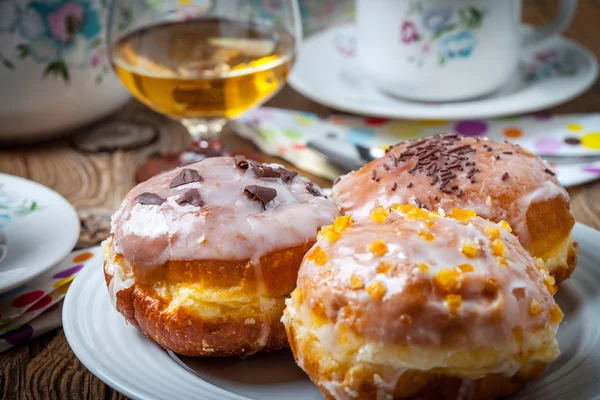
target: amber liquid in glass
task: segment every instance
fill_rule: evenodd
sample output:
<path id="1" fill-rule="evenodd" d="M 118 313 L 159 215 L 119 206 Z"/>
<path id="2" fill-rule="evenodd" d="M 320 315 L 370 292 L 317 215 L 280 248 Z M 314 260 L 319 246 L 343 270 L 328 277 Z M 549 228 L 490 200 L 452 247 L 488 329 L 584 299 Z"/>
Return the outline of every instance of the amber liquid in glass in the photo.
<path id="1" fill-rule="evenodd" d="M 275 94 L 284 83 L 292 65 L 295 47 L 294 39 L 288 32 L 274 30 L 266 26 L 217 18 L 211 18 L 161 24 L 143 28 L 120 39 L 113 48 L 113 65 L 120 79 L 137 98 L 156 111 L 177 119 L 211 118 L 233 118 Z"/>

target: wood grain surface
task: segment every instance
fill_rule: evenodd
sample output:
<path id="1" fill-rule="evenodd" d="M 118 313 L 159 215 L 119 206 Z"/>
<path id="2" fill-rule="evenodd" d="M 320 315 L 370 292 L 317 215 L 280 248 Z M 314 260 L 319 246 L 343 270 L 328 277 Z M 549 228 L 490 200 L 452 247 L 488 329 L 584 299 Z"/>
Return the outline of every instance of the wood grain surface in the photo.
<path id="1" fill-rule="evenodd" d="M 152 153 L 167 153 L 184 148 L 188 142 L 187 134 L 179 124 L 154 113 L 137 102 L 133 101 L 110 118 L 115 121 L 151 124 L 158 129 L 159 136 L 155 142 L 141 149 L 108 153 L 88 153 L 77 150 L 69 138 L 33 146 L 0 149 L 0 171 L 32 179 L 56 190 L 66 197 L 77 209 L 86 224 L 80 244 L 87 245 L 102 236 L 109 216 L 117 207 L 124 196 L 135 183 L 134 173 L 138 164 Z M 0 354 L 0 399 L 126 399 L 104 384 L 84 367 L 70 350 L 62 329 L 58 329 L 30 342 Z M 566 34 L 584 45 L 600 58 L 600 0 L 581 0 L 575 20 Z M 570 189 L 576 220 L 600 230 L 600 181 Z M 312 102 L 287 87 L 267 105 L 318 113 L 324 116 L 338 111 Z M 556 113 L 571 113 L 600 112 L 600 84 L 596 83 L 590 91 L 569 103 L 549 110 Z M 557 8 L 557 0 L 524 0 L 524 15 L 526 22 L 539 25 L 552 18 Z M 231 152 L 259 152 L 254 145 L 226 132 L 224 141 Z M 321 185 L 328 187 L 331 183 L 312 176 Z M 84 134 L 94 127 L 85 127 L 74 134 Z M 285 161 L 265 156 L 266 160 L 273 159 L 290 167 Z"/>

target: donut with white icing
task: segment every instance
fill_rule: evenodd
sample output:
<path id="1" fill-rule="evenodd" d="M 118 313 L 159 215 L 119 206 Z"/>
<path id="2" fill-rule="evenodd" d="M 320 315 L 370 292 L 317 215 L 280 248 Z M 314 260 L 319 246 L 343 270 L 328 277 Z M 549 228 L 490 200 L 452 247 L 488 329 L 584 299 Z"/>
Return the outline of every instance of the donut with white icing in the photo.
<path id="1" fill-rule="evenodd" d="M 472 210 L 455 209 L 445 215 L 406 205 L 393 205 L 392 211 L 379 207 L 372 211 L 370 218 L 339 217 L 332 225 L 322 229 L 316 244 L 307 254 L 300 268 L 297 287 L 288 300 L 283 319 L 295 359 L 328 399 L 363 400 L 416 398 L 423 399 L 488 399 L 509 396 L 542 374 L 546 365 L 559 356 L 556 332 L 563 315 L 553 297 L 556 286 L 541 260 L 534 260 L 510 232 L 507 222 L 497 224 L 476 216 Z"/>
<path id="2" fill-rule="evenodd" d="M 332 196 L 338 201 L 343 212 L 364 217 L 374 206 L 381 205 L 386 207 L 394 203 L 411 204 L 431 210 L 441 209 L 448 211 L 455 207 L 473 209 L 482 217 L 497 222 L 501 220 L 508 221 L 522 244 L 533 256 L 542 258 L 553 276 L 559 281 L 567 279 L 575 268 L 577 256 L 577 243 L 572 240 L 571 233 L 574 223 L 568 194 L 558 181 L 546 162 L 518 146 L 507 142 L 500 143 L 484 138 L 463 137 L 455 134 L 446 134 L 401 143 L 390 148 L 385 156 L 371 162 L 362 168 L 342 177 L 333 187 Z"/>
<path id="3" fill-rule="evenodd" d="M 272 350 L 287 346 L 284 328 L 280 322 L 285 298 L 294 289 L 298 268 L 305 253 L 314 244 L 319 227 L 331 223 L 340 212 L 333 200 L 323 195 L 319 187 L 306 179 L 277 165 L 262 165 L 238 156 L 209 159 L 159 174 L 131 190 L 112 219 L 111 237 L 105 242 L 104 270 L 111 301 L 126 319 L 159 345 L 180 354 L 191 356 L 215 356 L 248 355 L 261 350 Z"/>

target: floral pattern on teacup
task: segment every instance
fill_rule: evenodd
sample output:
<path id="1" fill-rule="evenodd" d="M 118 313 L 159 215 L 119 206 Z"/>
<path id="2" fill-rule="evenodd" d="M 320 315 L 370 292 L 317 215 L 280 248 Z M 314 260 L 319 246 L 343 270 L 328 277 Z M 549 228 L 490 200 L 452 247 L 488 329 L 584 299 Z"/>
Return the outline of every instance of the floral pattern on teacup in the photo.
<path id="1" fill-rule="evenodd" d="M 0 61 L 4 67 L 10 70 L 17 69 L 19 61 L 30 59 L 39 64 L 44 65 L 43 78 L 54 77 L 69 83 L 72 69 L 91 69 L 97 72 L 95 82 L 100 85 L 104 76 L 110 69 L 105 49 L 102 25 L 105 19 L 109 0 L 38 0 L 25 3 L 18 0 L 0 0 L 0 32 L 18 35 L 20 42 L 14 48 L 12 54 L 0 54 Z M 129 10 L 120 8 L 118 12 L 127 14 Z"/>
<path id="2" fill-rule="evenodd" d="M 533 82 L 553 78 L 558 76 L 563 77 L 576 75 L 578 71 L 577 63 L 574 59 L 575 55 L 570 52 L 559 49 L 551 48 L 535 54 L 535 59 L 527 63 L 521 64 L 521 71 L 525 80 L 529 82 Z"/>
<path id="3" fill-rule="evenodd" d="M 477 46 L 477 38 L 475 33 L 479 30 L 486 14 L 484 10 L 471 6 L 457 8 L 450 6 L 426 7 L 419 1 L 413 1 L 408 8 L 408 10 L 399 27 L 401 45 L 413 47 L 415 51 L 408 57 L 408 61 L 420 68 L 431 59 L 440 66 L 446 65 L 449 61 L 469 58 Z"/>

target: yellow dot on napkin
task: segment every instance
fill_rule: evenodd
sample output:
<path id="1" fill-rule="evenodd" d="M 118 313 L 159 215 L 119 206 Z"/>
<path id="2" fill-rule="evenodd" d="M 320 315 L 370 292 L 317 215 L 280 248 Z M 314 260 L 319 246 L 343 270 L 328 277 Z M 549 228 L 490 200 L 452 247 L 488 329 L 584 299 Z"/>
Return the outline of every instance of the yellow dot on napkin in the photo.
<path id="1" fill-rule="evenodd" d="M 591 149 L 600 149 L 600 132 L 596 132 L 592 133 L 589 133 L 582 137 L 581 142 L 582 146 Z"/>
<path id="2" fill-rule="evenodd" d="M 579 131 L 583 130 L 583 126 L 580 124 L 574 123 L 572 123 L 567 125 L 567 129 L 571 131 Z"/>
<path id="3" fill-rule="evenodd" d="M 54 293 L 57 295 L 63 295 L 67 293 L 68 289 L 70 286 L 71 282 L 68 282 L 68 283 L 64 285 L 57 289 Z"/>
<path id="4" fill-rule="evenodd" d="M 56 282 L 53 284 L 53 288 L 57 289 L 58 288 L 71 282 L 75 277 L 75 275 L 73 275 Z"/>
<path id="5" fill-rule="evenodd" d="M 420 120 L 419 123 L 420 124 L 423 126 L 431 126 L 435 127 L 436 126 L 440 126 L 445 124 L 448 122 L 445 120 Z"/>

